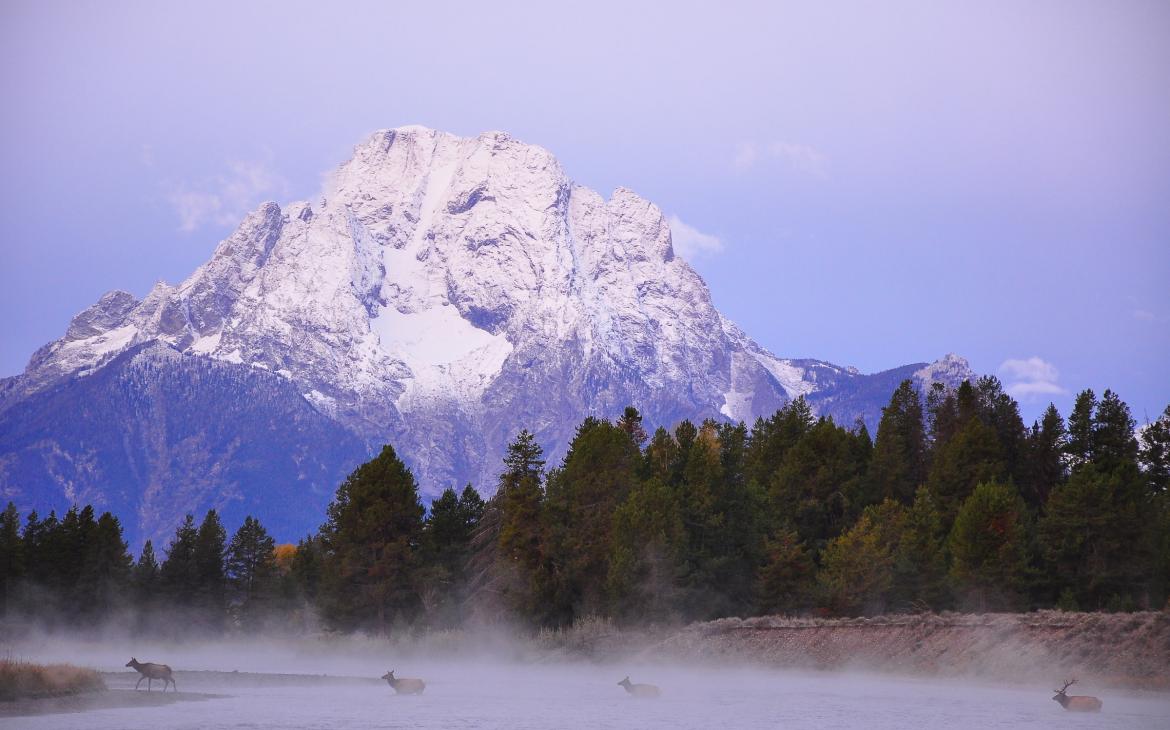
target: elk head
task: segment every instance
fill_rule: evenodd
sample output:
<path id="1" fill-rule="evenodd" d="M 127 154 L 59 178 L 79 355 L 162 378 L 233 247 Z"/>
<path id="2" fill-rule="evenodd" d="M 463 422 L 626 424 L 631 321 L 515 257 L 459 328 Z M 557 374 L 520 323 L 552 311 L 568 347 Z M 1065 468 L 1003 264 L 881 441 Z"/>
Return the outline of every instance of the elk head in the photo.
<path id="1" fill-rule="evenodd" d="M 1055 694 L 1052 699 L 1058 702 L 1063 706 L 1067 704 L 1068 700 L 1068 696 L 1066 695 L 1066 691 L 1071 685 L 1075 684 L 1077 680 L 1075 678 L 1066 681 L 1060 690 L 1054 690 Z"/>

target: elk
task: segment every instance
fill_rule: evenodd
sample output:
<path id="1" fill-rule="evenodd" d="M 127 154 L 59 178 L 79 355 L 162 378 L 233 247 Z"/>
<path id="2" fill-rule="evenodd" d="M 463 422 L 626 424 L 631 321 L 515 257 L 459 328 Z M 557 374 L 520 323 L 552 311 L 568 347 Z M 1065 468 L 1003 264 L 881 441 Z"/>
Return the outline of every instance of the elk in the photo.
<path id="1" fill-rule="evenodd" d="M 628 676 L 617 684 L 624 687 L 627 693 L 635 697 L 654 698 L 660 696 L 661 692 L 660 688 L 655 685 L 640 683 L 631 683 Z"/>
<path id="2" fill-rule="evenodd" d="M 133 668 L 142 675 L 135 686 L 135 690 L 137 690 L 144 678 L 148 681 L 148 692 L 151 691 L 152 681 L 156 679 L 164 681 L 164 693 L 166 690 L 168 683 L 173 687 L 175 692 L 177 692 L 177 687 L 172 675 L 172 670 L 168 665 L 153 663 L 140 663 L 133 656 L 125 666 Z"/>
<path id="3" fill-rule="evenodd" d="M 1065 682 L 1064 686 L 1058 690 L 1053 690 L 1057 693 L 1052 699 L 1058 702 L 1064 709 L 1069 711 L 1096 712 L 1100 710 L 1103 704 L 1100 699 L 1092 696 L 1084 696 L 1078 695 L 1070 696 L 1066 695 L 1066 689 L 1076 682 L 1076 678 Z"/>
<path id="4" fill-rule="evenodd" d="M 381 677 L 395 690 L 396 694 L 422 694 L 426 686 L 423 680 L 416 678 L 395 678 L 393 669 Z"/>

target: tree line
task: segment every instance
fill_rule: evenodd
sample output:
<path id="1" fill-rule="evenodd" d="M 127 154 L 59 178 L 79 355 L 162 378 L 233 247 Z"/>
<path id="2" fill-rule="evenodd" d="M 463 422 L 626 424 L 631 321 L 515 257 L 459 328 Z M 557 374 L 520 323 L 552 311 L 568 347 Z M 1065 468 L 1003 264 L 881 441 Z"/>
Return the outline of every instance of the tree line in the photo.
<path id="1" fill-rule="evenodd" d="M 1128 610 L 1166 606 L 1170 585 L 1170 407 L 1137 435 L 1130 408 L 1113 392 L 1080 392 L 1066 420 L 1053 405 L 1029 428 L 997 378 L 985 377 L 950 390 L 937 384 L 923 394 L 907 379 L 884 407 L 875 439 L 861 420 L 847 427 L 815 415 L 802 397 L 755 424 L 688 421 L 647 434 L 633 406 L 614 421 L 590 417 L 580 424 L 561 463 L 549 469 L 535 436 L 523 430 L 509 445 L 493 496 L 485 503 L 474 488 L 448 489 L 425 510 L 414 475 L 389 445 L 340 484 L 320 529 L 294 545 L 277 546 L 257 519 L 249 517 L 230 540 L 214 509 L 197 525 L 189 514 L 158 561 L 150 542 L 132 562 L 116 517 L 74 507 L 63 518 L 29 515 L 23 527 L 13 504 L 0 517 L 0 583 L 5 609 L 83 625 L 117 615 L 150 632 L 270 628 L 384 632 L 507 620 L 531 626 L 563 626 L 585 616 L 607 616 L 621 622 L 675 622 L 770 613 L 854 615 L 927 610 Z"/>

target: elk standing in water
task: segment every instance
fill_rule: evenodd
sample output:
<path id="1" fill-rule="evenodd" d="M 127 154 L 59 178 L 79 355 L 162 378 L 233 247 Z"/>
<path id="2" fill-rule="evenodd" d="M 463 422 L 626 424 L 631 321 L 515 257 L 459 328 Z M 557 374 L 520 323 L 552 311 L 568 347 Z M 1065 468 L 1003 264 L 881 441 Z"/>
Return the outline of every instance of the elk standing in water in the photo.
<path id="1" fill-rule="evenodd" d="M 395 689 L 396 694 L 422 694 L 426 686 L 423 680 L 415 678 L 394 678 L 394 670 L 390 670 L 381 678 L 387 681 L 390 686 Z"/>
<path id="2" fill-rule="evenodd" d="M 174 687 L 174 691 L 177 692 L 177 687 L 172 675 L 172 670 L 168 665 L 152 663 L 140 663 L 134 657 L 124 666 L 133 668 L 142 675 L 136 684 L 135 689 L 137 690 L 144 678 L 148 681 L 148 693 L 151 689 L 152 680 L 158 679 L 164 681 L 164 687 L 163 691 L 165 692 L 168 683 Z"/>
<path id="3" fill-rule="evenodd" d="M 624 687 L 628 694 L 637 697 L 644 697 L 648 698 L 659 697 L 661 693 L 660 689 L 656 686 L 651 684 L 631 683 L 628 676 L 617 684 Z"/>
<path id="4" fill-rule="evenodd" d="M 1052 699 L 1060 703 L 1065 710 L 1073 711 L 1094 712 L 1099 711 L 1103 704 L 1101 700 L 1095 697 L 1089 696 L 1081 696 L 1077 695 L 1071 696 L 1066 695 L 1067 688 L 1076 682 L 1076 678 L 1065 682 L 1064 686 L 1058 690 L 1053 690 L 1057 693 Z"/>

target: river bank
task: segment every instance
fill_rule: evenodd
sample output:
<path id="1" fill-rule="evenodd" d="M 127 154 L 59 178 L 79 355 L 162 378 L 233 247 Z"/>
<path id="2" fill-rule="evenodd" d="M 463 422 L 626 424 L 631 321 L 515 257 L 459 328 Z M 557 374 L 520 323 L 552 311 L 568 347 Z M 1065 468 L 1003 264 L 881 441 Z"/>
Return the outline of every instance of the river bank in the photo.
<path id="1" fill-rule="evenodd" d="M 108 689 L 81 692 L 68 695 L 19 699 L 0 703 L 0 718 L 84 713 L 96 710 L 160 707 L 181 702 L 203 701 L 225 696 L 205 693 L 148 691 L 129 689 Z"/>
<path id="2" fill-rule="evenodd" d="M 704 663 L 753 664 L 785 669 L 851 670 L 939 677 L 968 677 L 1000 682 L 1033 682 L 1075 677 L 1097 686 L 1170 692 L 1170 614 L 1163 612 L 1119 613 L 1072 613 L 1057 611 L 1041 611 L 1023 614 L 928 614 L 828 620 L 773 617 L 720 620 L 690 625 L 643 648 L 637 655 L 644 660 Z"/>

